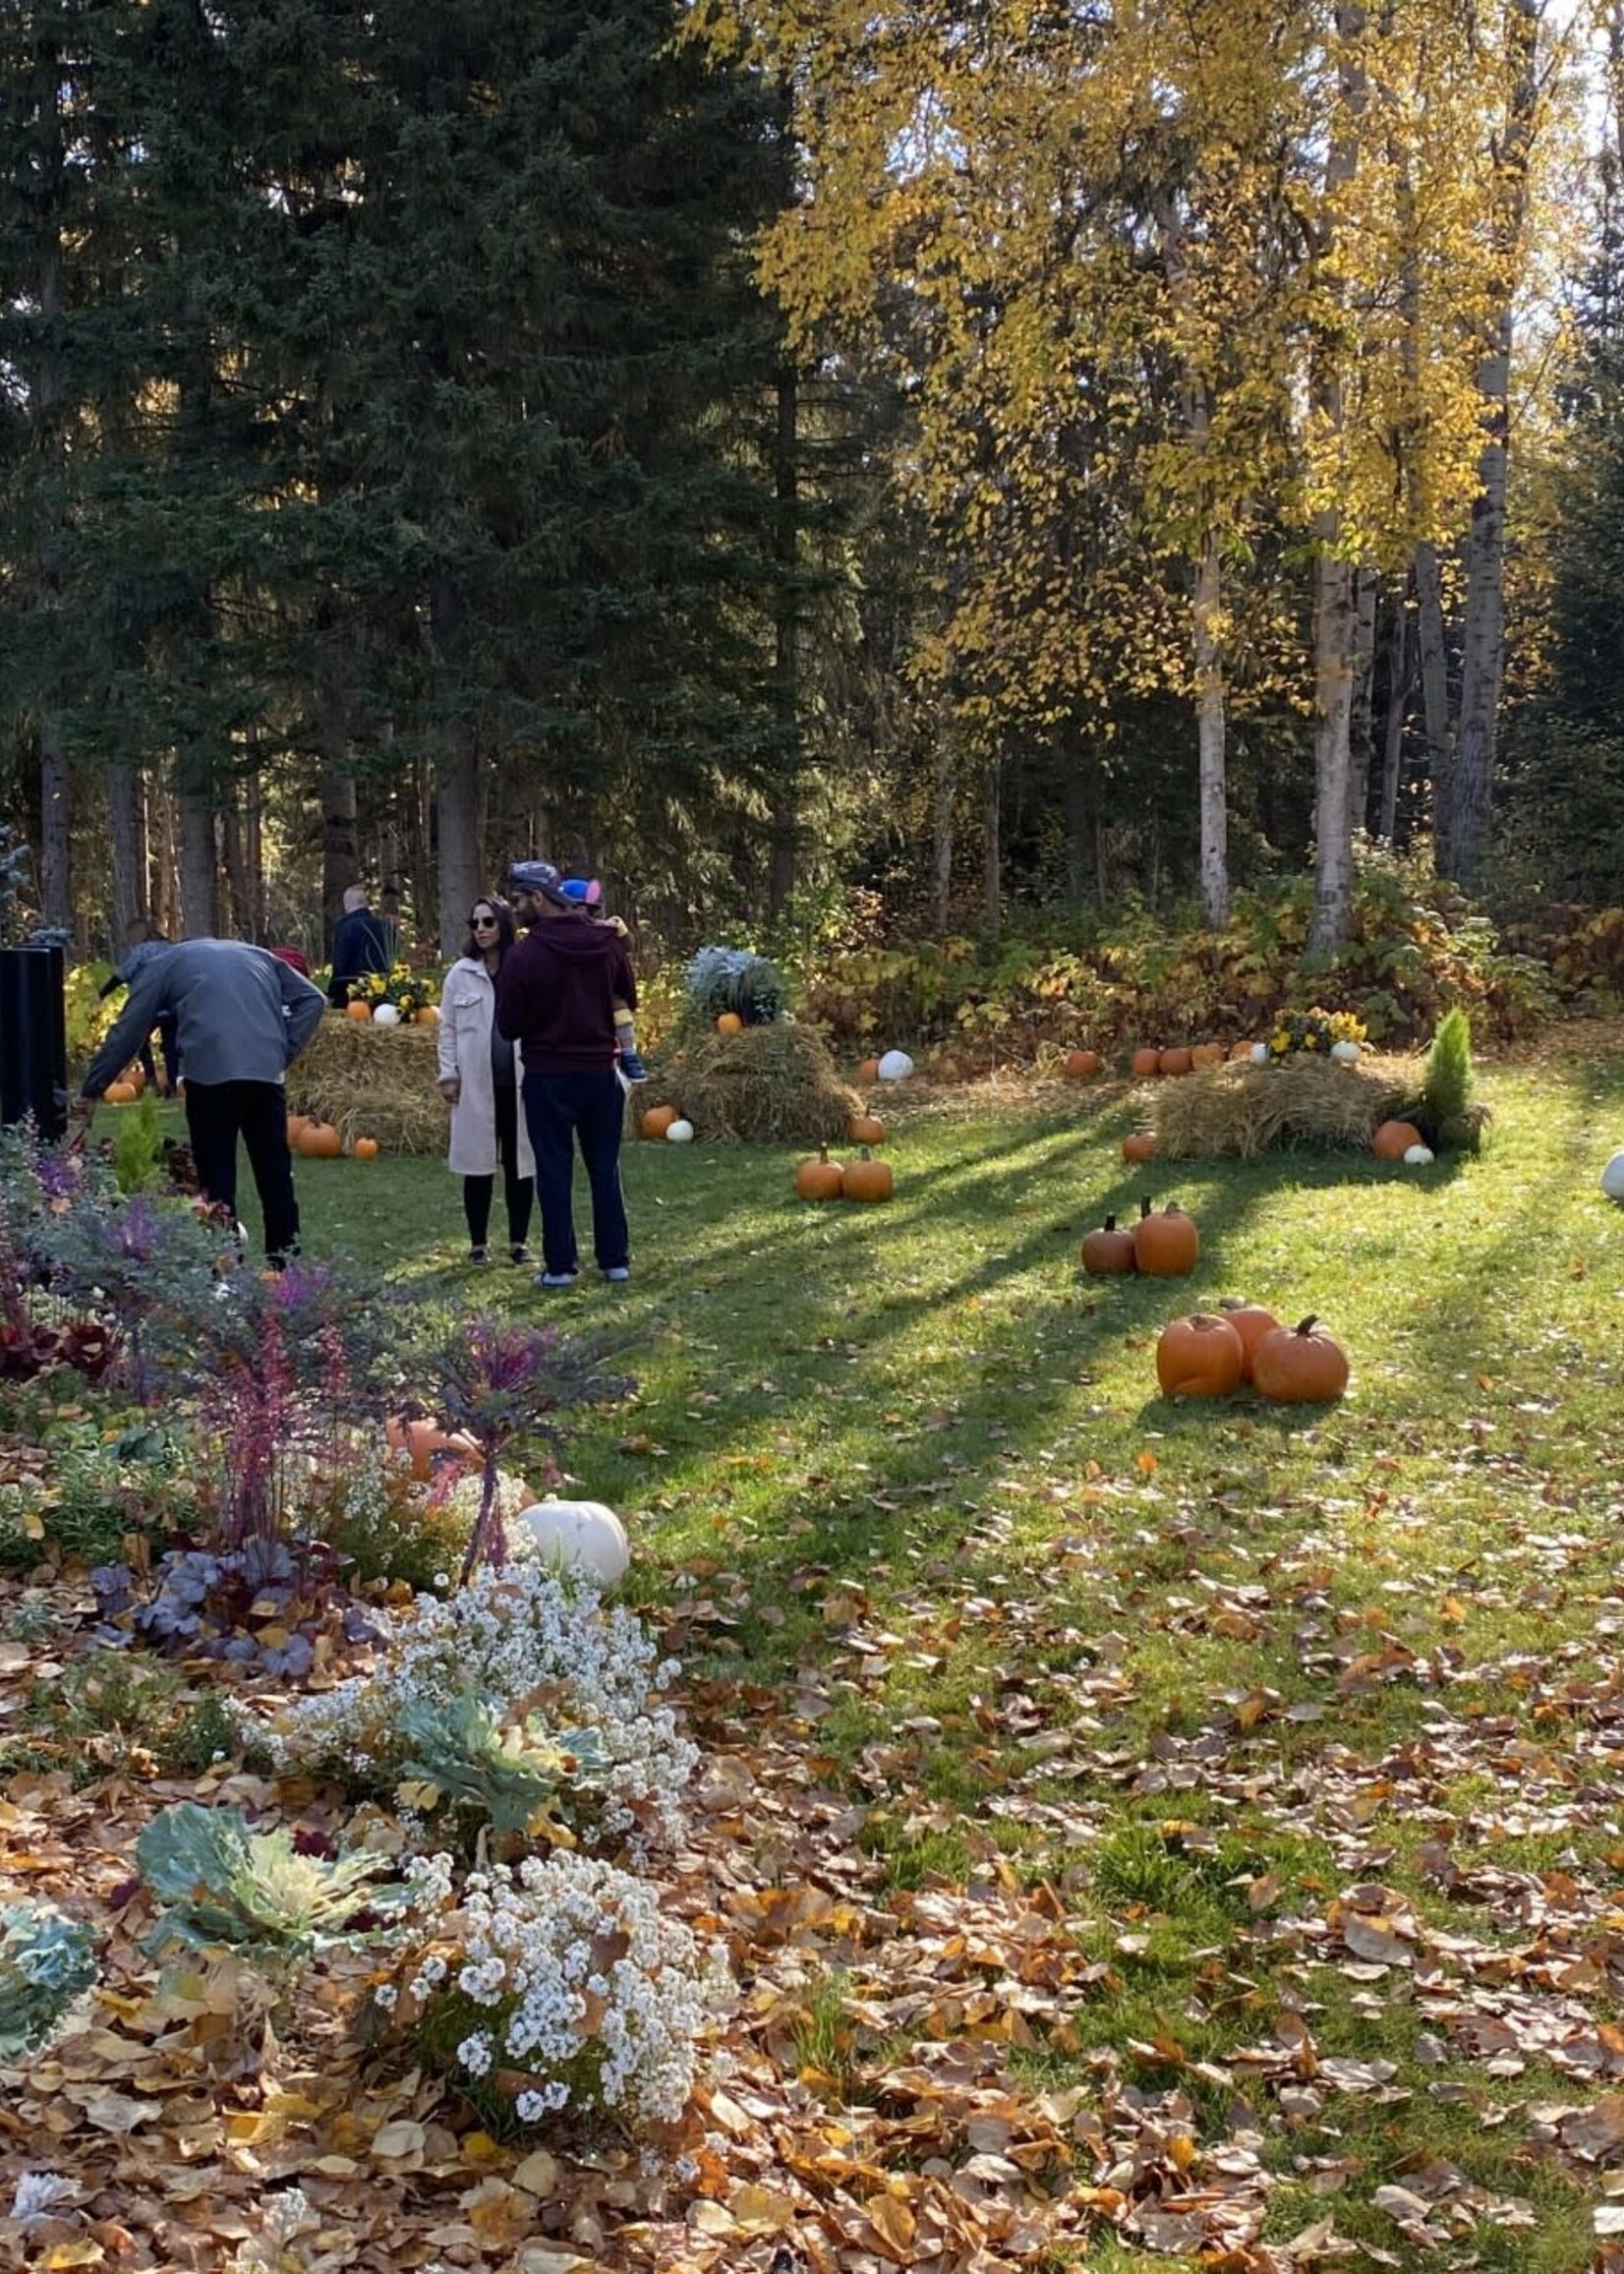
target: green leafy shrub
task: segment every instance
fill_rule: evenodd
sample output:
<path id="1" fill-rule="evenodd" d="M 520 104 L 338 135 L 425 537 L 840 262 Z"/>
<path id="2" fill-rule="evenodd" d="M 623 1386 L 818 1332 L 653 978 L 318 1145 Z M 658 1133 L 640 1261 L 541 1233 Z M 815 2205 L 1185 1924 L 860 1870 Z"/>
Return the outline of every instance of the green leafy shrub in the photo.
<path id="1" fill-rule="evenodd" d="M 126 1107 L 118 1119 L 112 1145 L 112 1170 L 119 1192 L 127 1195 L 141 1192 L 156 1181 L 162 1160 L 162 1138 L 156 1090 L 147 1086 L 133 1107 Z"/>
<path id="2" fill-rule="evenodd" d="M 40 2051 L 60 2030 L 76 2001 L 91 1988 L 97 1977 L 96 1939 L 92 1928 L 41 1904 L 27 1902 L 0 1908 L 0 2065 L 11 2064 Z"/>

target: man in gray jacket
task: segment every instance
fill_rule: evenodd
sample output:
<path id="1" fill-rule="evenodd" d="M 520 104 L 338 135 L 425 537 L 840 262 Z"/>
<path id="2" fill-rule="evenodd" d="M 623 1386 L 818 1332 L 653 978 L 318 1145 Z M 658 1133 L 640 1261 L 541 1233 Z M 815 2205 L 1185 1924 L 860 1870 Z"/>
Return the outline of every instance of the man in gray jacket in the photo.
<path id="1" fill-rule="evenodd" d="M 267 951 L 241 942 L 203 938 L 176 944 L 147 942 L 120 967 L 131 986 L 126 1006 L 86 1071 L 81 1095 L 93 1103 L 127 1064 L 161 1018 L 173 1016 L 184 1080 L 188 1130 L 201 1187 L 207 1197 L 236 1211 L 238 1136 L 245 1142 L 263 1213 L 266 1254 L 277 1265 L 298 1249 L 299 1222 L 286 1131 L 285 1071 L 314 1035 L 325 1008 L 320 990 Z"/>

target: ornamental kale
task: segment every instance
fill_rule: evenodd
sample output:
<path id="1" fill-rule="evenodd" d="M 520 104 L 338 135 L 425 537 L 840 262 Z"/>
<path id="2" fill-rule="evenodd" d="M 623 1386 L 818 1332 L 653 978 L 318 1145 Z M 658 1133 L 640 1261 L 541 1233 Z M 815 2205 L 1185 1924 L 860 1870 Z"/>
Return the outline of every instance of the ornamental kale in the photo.
<path id="1" fill-rule="evenodd" d="M 27 1901 L 0 1909 L 0 2065 L 11 2065 L 42 2049 L 59 2031 L 74 2004 L 97 1979 L 96 1939 L 92 1928 L 41 1904 Z"/>

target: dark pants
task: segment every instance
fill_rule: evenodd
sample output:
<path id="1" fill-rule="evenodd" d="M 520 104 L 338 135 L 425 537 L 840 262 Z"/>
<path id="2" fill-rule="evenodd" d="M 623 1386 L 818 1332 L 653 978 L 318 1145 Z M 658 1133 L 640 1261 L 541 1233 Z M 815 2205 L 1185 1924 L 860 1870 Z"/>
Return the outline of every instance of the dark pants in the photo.
<path id="1" fill-rule="evenodd" d="M 510 1246 L 519 1247 L 528 1239 L 534 1189 L 532 1179 L 517 1174 L 518 1098 L 516 1084 L 497 1084 L 493 1088 L 497 1152 L 504 1179 L 504 1194 Z M 464 1205 L 471 1246 L 481 1249 L 487 1245 L 494 1182 L 493 1174 L 465 1176 L 463 1183 Z"/>
<path id="2" fill-rule="evenodd" d="M 157 1020 L 156 1030 L 164 1064 L 163 1088 L 167 1094 L 174 1095 L 180 1077 L 178 1042 L 178 1021 L 173 1014 L 164 1014 Z M 139 1055 L 139 1062 L 148 1082 L 157 1088 L 158 1080 L 150 1035 L 142 1045 Z"/>
<path id="3" fill-rule="evenodd" d="M 604 1270 L 625 1267 L 629 1262 L 629 1230 L 619 1176 L 618 1160 L 623 1119 L 622 1091 L 612 1068 L 600 1073 L 558 1074 L 525 1073 L 522 1096 L 536 1166 L 536 1191 L 541 1214 L 545 1269 L 551 1274 L 574 1272 L 579 1262 L 572 1209 L 573 1154 L 578 1140 L 591 1191 L 595 1256 Z"/>
<path id="4" fill-rule="evenodd" d="M 274 1263 L 297 1252 L 299 1244 L 299 1216 L 292 1179 L 285 1090 L 279 1082 L 240 1080 L 206 1084 L 187 1080 L 185 1101 L 188 1131 L 200 1183 L 206 1197 L 236 1210 L 238 1137 L 245 1143 L 263 1214 L 266 1253 Z"/>

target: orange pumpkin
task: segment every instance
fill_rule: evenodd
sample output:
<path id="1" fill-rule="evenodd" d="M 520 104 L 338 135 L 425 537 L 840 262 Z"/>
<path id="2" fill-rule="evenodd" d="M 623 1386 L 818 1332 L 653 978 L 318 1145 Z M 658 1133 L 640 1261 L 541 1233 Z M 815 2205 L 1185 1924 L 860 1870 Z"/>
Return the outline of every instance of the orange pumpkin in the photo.
<path id="1" fill-rule="evenodd" d="M 842 1196 L 849 1200 L 873 1202 L 889 1200 L 893 1196 L 894 1179 L 890 1164 L 874 1158 L 865 1147 L 857 1161 L 846 1166 L 842 1174 Z"/>
<path id="2" fill-rule="evenodd" d="M 1226 1056 L 1224 1045 L 1215 1041 L 1207 1041 L 1194 1046 L 1191 1052 L 1192 1063 L 1195 1068 L 1204 1069 L 1222 1064 Z"/>
<path id="3" fill-rule="evenodd" d="M 716 1032 L 728 1035 L 742 1031 L 744 1021 L 739 1014 L 729 1011 L 719 1015 L 715 1020 Z"/>
<path id="4" fill-rule="evenodd" d="M 1157 1140 L 1153 1131 L 1135 1131 L 1123 1138 L 1121 1150 L 1124 1160 L 1131 1163 L 1140 1163 L 1153 1157 L 1156 1151 Z"/>
<path id="5" fill-rule="evenodd" d="M 463 1461 L 480 1461 L 480 1450 L 474 1439 L 464 1434 L 448 1435 L 435 1422 L 425 1419 L 408 1421 L 396 1416 L 385 1421 L 385 1440 L 390 1453 L 407 1456 L 413 1477 L 422 1482 L 432 1482 L 434 1474 L 434 1457 L 437 1454 L 453 1454 Z"/>
<path id="6" fill-rule="evenodd" d="M 125 1079 L 119 1079 L 108 1084 L 102 1094 L 105 1101 L 118 1106 L 136 1101 L 138 1093 L 133 1083 Z"/>
<path id="7" fill-rule="evenodd" d="M 1144 1079 L 1159 1075 L 1163 1070 L 1163 1054 L 1158 1048 L 1142 1047 L 1133 1052 L 1131 1063 L 1131 1072 L 1134 1077 Z"/>
<path id="8" fill-rule="evenodd" d="M 137 1062 L 127 1069 L 123 1077 L 133 1087 L 138 1098 L 145 1092 L 146 1085 L 146 1079 L 144 1069 Z"/>
<path id="9" fill-rule="evenodd" d="M 858 1082 L 867 1085 L 877 1081 L 879 1062 L 877 1057 L 869 1057 L 858 1065 L 856 1077 Z"/>
<path id="10" fill-rule="evenodd" d="M 838 1199 L 843 1195 L 843 1168 L 830 1159 L 827 1147 L 820 1147 L 818 1155 L 800 1162 L 794 1173 L 794 1189 L 797 1195 L 809 1201 L 824 1201 Z"/>
<path id="11" fill-rule="evenodd" d="M 642 1136 L 646 1138 L 663 1138 L 668 1130 L 679 1118 L 678 1109 L 673 1105 L 661 1105 L 647 1109 L 641 1116 L 640 1127 Z"/>
<path id="12" fill-rule="evenodd" d="M 885 1125 L 877 1116 L 865 1113 L 857 1113 L 849 1118 L 847 1128 L 849 1141 L 858 1144 L 877 1145 L 885 1141 Z"/>
<path id="13" fill-rule="evenodd" d="M 289 1112 L 286 1121 L 286 1137 L 290 1148 L 296 1148 L 299 1137 L 310 1125 L 309 1117 L 301 1113 Z"/>
<path id="14" fill-rule="evenodd" d="M 1205 1397 L 1227 1395 L 1242 1381 L 1243 1350 L 1240 1338 L 1230 1321 L 1220 1314 L 1199 1313 L 1171 1322 L 1160 1335 L 1156 1351 L 1157 1379 L 1164 1395 L 1171 1397 Z"/>
<path id="15" fill-rule="evenodd" d="M 355 1158 L 369 1160 L 377 1157 L 379 1149 L 378 1142 L 376 1138 L 369 1137 L 360 1137 L 355 1139 L 352 1149 Z"/>
<path id="16" fill-rule="evenodd" d="M 1228 1052 L 1228 1059 L 1233 1062 L 1250 1061 L 1253 1045 L 1250 1041 L 1243 1039 L 1232 1044 Z"/>
<path id="17" fill-rule="evenodd" d="M 1133 1229 L 1136 1267 L 1143 1274 L 1157 1276 L 1185 1275 L 1194 1267 L 1199 1255 L 1199 1236 L 1193 1220 L 1174 1203 L 1153 1214 L 1148 1196 L 1141 1203 L 1141 1218 Z"/>
<path id="18" fill-rule="evenodd" d="M 1407 1121 L 1389 1119 L 1377 1128 L 1372 1138 L 1372 1149 L 1377 1157 L 1386 1160 L 1402 1161 L 1405 1153 L 1412 1146 L 1425 1141 L 1421 1131 Z"/>
<path id="19" fill-rule="evenodd" d="M 1119 1229 L 1115 1215 L 1107 1215 L 1103 1225 L 1086 1235 L 1081 1243 L 1080 1259 L 1084 1269 L 1091 1277 L 1132 1273 L 1136 1267 L 1133 1236 L 1131 1231 Z"/>
<path id="20" fill-rule="evenodd" d="M 342 1149 L 340 1135 L 337 1127 L 315 1120 L 308 1123 L 297 1140 L 297 1149 L 303 1158 L 338 1158 Z"/>
<path id="21" fill-rule="evenodd" d="M 437 1023 L 439 1016 L 437 1007 L 433 1005 L 424 1005 L 415 1013 L 414 1023 L 433 1024 Z"/>
<path id="22" fill-rule="evenodd" d="M 1242 1380 L 1248 1383 L 1253 1379 L 1252 1363 L 1256 1348 L 1265 1335 L 1278 1331 L 1279 1321 L 1263 1308 L 1231 1301 L 1220 1307 L 1241 1340 L 1243 1349 Z"/>
<path id="23" fill-rule="evenodd" d="M 1100 1074 L 1103 1063 L 1098 1053 L 1090 1049 L 1073 1049 L 1067 1054 L 1064 1063 L 1064 1072 L 1068 1078 L 1075 1079 L 1089 1079 Z"/>
<path id="24" fill-rule="evenodd" d="M 1187 1075 L 1191 1072 L 1193 1061 L 1192 1051 L 1184 1045 L 1164 1050 L 1160 1053 L 1160 1070 L 1163 1075 L 1175 1077 Z"/>
<path id="25" fill-rule="evenodd" d="M 363 1000 L 351 999 L 346 1006 L 346 1017 L 355 1021 L 370 1021 L 372 1015 L 371 1005 Z"/>
<path id="26" fill-rule="evenodd" d="M 1252 1357 L 1252 1379 L 1257 1390 L 1264 1398 L 1283 1403 L 1329 1403 L 1340 1397 L 1348 1385 L 1350 1370 L 1347 1355 L 1331 1336 L 1320 1329 L 1311 1314 L 1293 1328 L 1278 1328 L 1258 1342 Z"/>

